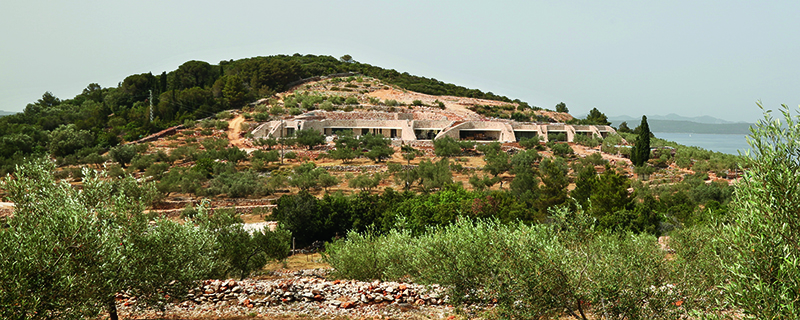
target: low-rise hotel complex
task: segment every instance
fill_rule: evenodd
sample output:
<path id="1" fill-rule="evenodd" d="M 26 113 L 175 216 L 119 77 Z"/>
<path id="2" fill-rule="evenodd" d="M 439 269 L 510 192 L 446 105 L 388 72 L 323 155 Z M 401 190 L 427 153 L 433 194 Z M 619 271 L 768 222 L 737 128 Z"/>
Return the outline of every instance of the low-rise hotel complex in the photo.
<path id="1" fill-rule="evenodd" d="M 314 111 L 296 117 L 275 121 L 265 122 L 251 132 L 255 138 L 292 136 L 297 130 L 314 129 L 328 136 L 333 136 L 349 130 L 356 136 L 368 134 L 383 135 L 384 137 L 405 142 L 434 140 L 444 137 L 449 137 L 459 140 L 480 141 L 517 142 L 524 138 L 539 137 L 541 141 L 546 141 L 555 135 L 566 138 L 566 142 L 573 142 L 576 135 L 585 135 L 591 137 L 606 137 L 617 132 L 611 126 L 597 125 L 572 125 L 560 123 L 545 123 L 521 122 L 505 119 L 451 119 L 446 116 L 424 113 L 368 112 Z"/>

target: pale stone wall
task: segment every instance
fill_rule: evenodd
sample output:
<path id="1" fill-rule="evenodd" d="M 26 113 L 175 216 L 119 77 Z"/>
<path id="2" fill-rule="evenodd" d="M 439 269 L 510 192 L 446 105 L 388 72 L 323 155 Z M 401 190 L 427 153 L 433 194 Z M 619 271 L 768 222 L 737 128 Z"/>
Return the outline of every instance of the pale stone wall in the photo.
<path id="1" fill-rule="evenodd" d="M 407 120 L 390 117 L 386 115 L 377 120 L 359 119 L 355 116 L 345 117 L 340 115 L 332 119 L 316 117 L 312 118 L 308 117 L 297 120 L 269 121 L 259 126 L 251 132 L 255 138 L 262 138 L 270 136 L 277 137 L 285 135 L 291 130 L 315 129 L 327 136 L 333 135 L 335 131 L 350 130 L 357 136 L 361 135 L 365 132 L 382 135 L 388 138 L 392 138 L 392 130 L 394 130 L 394 139 L 406 141 L 413 141 L 418 140 L 415 130 L 422 132 L 430 131 L 435 134 L 434 140 L 444 137 L 450 137 L 456 140 L 460 139 L 462 131 L 474 131 L 475 135 L 502 142 L 510 142 L 517 141 L 515 131 L 524 132 L 535 132 L 541 140 L 547 142 L 548 133 L 557 132 L 564 132 L 567 136 L 567 141 L 572 142 L 576 134 L 580 134 L 605 137 L 616 132 L 611 126 L 602 126 L 553 124 L 518 123 L 511 121 L 465 121 L 431 120 Z"/>

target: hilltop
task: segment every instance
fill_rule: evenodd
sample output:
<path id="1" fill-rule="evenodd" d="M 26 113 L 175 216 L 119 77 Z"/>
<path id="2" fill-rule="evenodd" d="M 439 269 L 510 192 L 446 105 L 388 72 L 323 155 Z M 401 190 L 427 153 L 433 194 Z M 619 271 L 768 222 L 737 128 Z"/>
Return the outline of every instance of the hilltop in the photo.
<path id="1" fill-rule="evenodd" d="M 301 123 L 310 120 L 335 121 L 339 119 L 414 119 L 438 135 L 450 129 L 456 140 L 462 139 L 454 129 L 482 131 L 475 125 L 497 123 L 520 135 L 527 130 L 535 135 L 513 138 L 492 136 L 489 130 L 469 138 L 489 137 L 482 144 L 501 140 L 503 151 L 511 154 L 530 147 L 520 145 L 521 140 L 539 135 L 541 155 L 551 158 L 557 141 L 568 141 L 570 161 L 595 154 L 629 177 L 636 176 L 626 158 L 629 136 L 612 134 L 606 140 L 603 131 L 586 131 L 588 139 L 569 131 L 557 131 L 563 123 L 592 124 L 588 119 L 577 119 L 566 112 L 557 112 L 493 94 L 357 62 L 325 56 L 294 55 L 249 58 L 212 65 L 202 61 L 188 61 L 173 71 L 159 75 L 139 74 L 126 77 L 117 88 L 102 88 L 92 83 L 78 96 L 64 101 L 47 93 L 36 102 L 28 105 L 23 113 L 1 118 L 4 139 L 0 143 L 0 168 L 7 172 L 26 155 L 49 154 L 62 166 L 59 176 L 80 180 L 80 166 L 104 167 L 117 175 L 126 172 L 158 181 L 167 196 L 154 209 L 176 212 L 204 197 L 213 196 L 217 205 L 236 205 L 247 208 L 273 207 L 272 197 L 298 191 L 279 184 L 251 194 L 232 194 L 227 183 L 216 182 L 220 170 L 247 171 L 288 176 L 297 165 L 310 161 L 332 173 L 339 183 L 325 188 L 311 188 L 311 192 L 320 195 L 334 191 L 355 192 L 347 182 L 354 172 L 365 171 L 388 173 L 391 164 L 418 165 L 425 161 L 435 162 L 444 158 L 436 155 L 432 141 L 411 143 L 419 152 L 412 160 L 404 159 L 403 140 L 392 142 L 393 153 L 377 162 L 359 154 L 352 159 L 335 159 L 330 151 L 337 149 L 334 132 L 322 133 L 332 139 L 314 148 L 283 145 L 281 164 L 269 153 L 279 143 L 266 144 L 269 135 L 255 129 L 270 123 Z M 709 162 L 708 157 L 696 163 L 685 161 L 673 153 L 664 158 L 659 167 L 672 170 L 654 173 L 667 181 L 682 180 L 671 176 L 692 173 L 691 167 L 709 171 L 711 176 L 737 176 L 729 170 L 731 160 Z M 471 147 L 462 144 L 462 153 L 447 157 L 454 167 L 453 180 L 469 187 L 470 178 L 479 178 L 487 163 L 473 143 Z M 193 184 L 186 185 L 174 176 L 201 164 L 205 171 Z M 118 156 L 109 151 L 123 145 L 137 146 L 125 162 L 117 163 Z M 384 188 L 404 189 L 397 178 L 393 182 L 389 175 L 368 189 L 380 190 Z M 500 172 L 489 187 L 497 190 L 515 178 L 511 172 Z M 229 156 L 234 168 L 223 169 L 202 161 L 204 157 L 223 161 Z M 602 162 L 596 162 L 597 169 L 603 171 Z"/>

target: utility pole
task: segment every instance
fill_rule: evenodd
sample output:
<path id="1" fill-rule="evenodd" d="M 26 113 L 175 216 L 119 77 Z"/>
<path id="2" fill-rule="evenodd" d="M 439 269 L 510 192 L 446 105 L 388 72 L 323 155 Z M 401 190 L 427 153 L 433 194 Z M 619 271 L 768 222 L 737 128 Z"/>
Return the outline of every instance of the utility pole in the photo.
<path id="1" fill-rule="evenodd" d="M 153 95 L 152 90 L 149 90 L 150 98 L 149 97 L 150 105 L 150 121 L 152 124 L 154 116 L 153 105 Z"/>

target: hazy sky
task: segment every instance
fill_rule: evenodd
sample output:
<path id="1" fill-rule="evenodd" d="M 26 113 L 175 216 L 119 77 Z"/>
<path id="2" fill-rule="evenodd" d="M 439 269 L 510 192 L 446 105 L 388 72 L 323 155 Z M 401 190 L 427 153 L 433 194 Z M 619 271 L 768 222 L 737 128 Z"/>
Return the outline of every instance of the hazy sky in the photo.
<path id="1" fill-rule="evenodd" d="M 676 113 L 685 116 L 710 115 L 733 121 L 754 121 L 762 115 L 755 103 L 759 99 L 770 109 L 784 103 L 797 110 L 800 97 L 800 2 L 796 1 L 423 1 L 107 1 L 28 1 L 0 2 L 0 110 L 19 111 L 49 90 L 61 98 L 72 98 L 93 81 L 104 87 L 115 86 L 129 74 L 170 71 L 189 60 L 200 60 L 215 64 L 222 60 L 293 53 L 339 56 L 350 54 L 357 61 L 521 99 L 533 105 L 552 108 L 562 100 L 574 115 L 583 115 L 595 106 L 609 116 Z"/>

